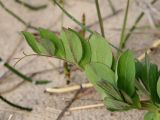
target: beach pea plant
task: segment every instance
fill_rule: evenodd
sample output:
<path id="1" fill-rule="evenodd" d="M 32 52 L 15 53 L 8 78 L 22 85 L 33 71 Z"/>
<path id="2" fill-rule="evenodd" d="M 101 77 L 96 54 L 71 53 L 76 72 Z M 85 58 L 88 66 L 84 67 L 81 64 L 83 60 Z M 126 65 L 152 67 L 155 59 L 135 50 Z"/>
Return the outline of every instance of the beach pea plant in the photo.
<path id="1" fill-rule="evenodd" d="M 59 36 L 50 31 L 46 29 L 41 28 L 37 31 L 39 31 L 40 39 L 36 39 L 34 35 L 28 32 L 22 32 L 25 38 L 28 43 L 33 50 L 35 52 L 39 55 L 48 56 L 60 59 L 68 62 L 72 64 L 77 66 L 80 70 L 84 71 L 89 81 L 93 84 L 95 88 L 101 95 L 104 101 L 106 108 L 111 111 L 125 111 L 133 109 L 143 110 L 147 110 L 149 112 L 145 115 L 144 120 L 160 120 L 160 72 L 158 69 L 157 65 L 150 63 L 149 58 L 147 55 L 143 61 L 140 61 L 135 58 L 133 54 L 130 50 L 126 50 L 125 52 L 121 52 L 118 58 L 115 58 L 112 52 L 110 44 L 99 34 L 95 32 L 92 33 L 89 38 L 84 38 L 77 32 L 71 29 L 63 29 Z"/>

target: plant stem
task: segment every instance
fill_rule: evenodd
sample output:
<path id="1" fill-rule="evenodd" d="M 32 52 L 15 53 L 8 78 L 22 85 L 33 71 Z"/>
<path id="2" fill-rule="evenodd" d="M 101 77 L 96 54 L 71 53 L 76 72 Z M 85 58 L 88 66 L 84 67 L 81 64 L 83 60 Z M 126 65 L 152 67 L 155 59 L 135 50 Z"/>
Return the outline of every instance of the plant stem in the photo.
<path id="1" fill-rule="evenodd" d="M 56 0 L 52 0 L 65 14 L 71 19 L 84 29 L 86 29 L 88 32 L 93 33 L 90 29 L 85 26 L 80 22 L 76 19 L 63 8 Z"/>
<path id="2" fill-rule="evenodd" d="M 0 6 L 7 12 L 12 16 L 15 18 L 24 25 L 29 28 L 36 30 L 38 30 L 38 28 L 34 26 L 30 25 L 17 15 L 9 9 L 3 4 L 1 0 L 0 1 Z"/>
<path id="3" fill-rule="evenodd" d="M 32 111 L 32 108 L 29 108 L 18 105 L 13 103 L 6 99 L 2 96 L 0 94 L 0 99 L 11 106 L 22 110 L 28 111 Z"/>
<path id="4" fill-rule="evenodd" d="M 114 16 L 116 14 L 116 10 L 111 0 L 108 0 L 109 5 L 113 13 Z"/>
<path id="5" fill-rule="evenodd" d="M 88 25 L 85 25 L 89 28 L 90 28 L 99 23 L 99 19 L 98 21 L 96 21 Z M 102 18 L 103 20 L 104 21 L 108 19 L 109 19 L 115 15 L 111 14 L 109 15 L 108 15 Z M 118 14 L 122 12 L 122 9 L 118 10 L 117 10 L 115 14 Z"/>
<path id="6" fill-rule="evenodd" d="M 37 10 L 45 9 L 47 6 L 47 5 L 34 6 L 27 3 L 23 1 L 19 0 L 16 0 L 14 1 L 32 10 L 38 11 Z"/>
<path id="7" fill-rule="evenodd" d="M 105 37 L 104 26 L 103 27 L 103 22 L 100 9 L 99 5 L 99 1 L 97 0 L 95 0 L 96 8 L 98 16 L 99 22 L 100 27 L 102 36 Z"/>
<path id="8" fill-rule="evenodd" d="M 76 19 L 63 8 L 56 0 L 51 0 L 66 14 L 66 15 L 76 23 L 82 28 L 86 30 L 87 31 L 92 34 L 93 32 L 93 31 L 89 29 L 89 28 L 85 26 L 80 22 Z M 113 43 L 108 42 L 113 48 L 120 52 L 121 52 L 123 51 L 112 44 Z"/>
<path id="9" fill-rule="evenodd" d="M 79 89 L 75 94 L 74 96 L 68 104 L 62 111 L 59 115 L 56 120 L 61 120 L 64 114 L 70 107 L 77 98 L 80 93 L 81 93 L 82 89 Z"/>
<path id="10" fill-rule="evenodd" d="M 83 12 L 82 19 L 82 23 L 85 27 L 86 25 L 86 17 L 84 13 Z M 86 31 L 85 29 L 81 29 L 80 32 L 85 39 Z"/>
<path id="11" fill-rule="evenodd" d="M 124 41 L 125 37 L 125 34 L 127 22 L 128 18 L 128 14 L 130 2 L 130 0 L 128 0 L 127 3 L 125 14 L 124 19 L 122 30 L 121 35 L 119 48 L 122 49 L 123 48 L 123 44 L 125 44 L 125 39 Z"/>
<path id="12" fill-rule="evenodd" d="M 130 29 L 124 40 L 124 44 L 123 42 L 122 47 L 125 47 L 125 44 L 128 40 L 132 34 L 133 32 L 136 28 L 139 23 L 143 17 L 144 16 L 144 12 L 140 13 L 140 14 L 137 18 L 134 24 Z M 158 0 L 154 0 L 150 3 L 152 4 L 155 4 Z"/>
<path id="13" fill-rule="evenodd" d="M 28 81 L 29 82 L 34 82 L 31 78 L 26 76 L 11 66 L 7 63 L 4 63 L 4 66 L 12 72 L 24 80 Z M 42 81 L 37 81 L 39 80 L 35 81 L 35 84 L 46 84 L 50 82 L 46 80 Z M 0 57 L 0 62 L 2 62 L 3 61 Z"/>

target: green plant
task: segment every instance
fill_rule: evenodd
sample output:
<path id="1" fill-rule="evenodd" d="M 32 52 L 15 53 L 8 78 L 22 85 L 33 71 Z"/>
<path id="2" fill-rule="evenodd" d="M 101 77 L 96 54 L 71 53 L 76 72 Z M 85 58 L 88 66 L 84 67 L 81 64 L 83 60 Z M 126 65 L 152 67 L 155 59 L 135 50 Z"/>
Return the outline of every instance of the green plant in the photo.
<path id="1" fill-rule="evenodd" d="M 40 28 L 39 32 L 41 39 L 36 39 L 33 34 L 27 32 L 23 32 L 24 35 L 28 43 L 31 47 L 38 55 L 54 57 L 68 62 L 73 64 L 77 66 L 81 70 L 85 72 L 88 78 L 95 88 L 102 96 L 104 103 L 109 110 L 114 111 L 124 111 L 132 109 L 145 110 L 149 111 L 148 112 L 143 119 L 148 120 L 160 120 L 160 72 L 158 69 L 157 65 L 150 63 L 148 56 L 146 54 L 145 60 L 141 62 L 134 58 L 134 56 L 132 52 L 128 50 L 121 53 L 118 59 L 113 56 L 111 48 L 109 44 L 102 36 L 95 32 L 92 33 L 89 38 L 86 39 L 77 32 L 71 29 L 65 29 L 61 32 L 60 36 L 55 35 L 54 33 L 48 30 Z M 148 99 L 142 100 L 142 99 L 144 95 Z"/>

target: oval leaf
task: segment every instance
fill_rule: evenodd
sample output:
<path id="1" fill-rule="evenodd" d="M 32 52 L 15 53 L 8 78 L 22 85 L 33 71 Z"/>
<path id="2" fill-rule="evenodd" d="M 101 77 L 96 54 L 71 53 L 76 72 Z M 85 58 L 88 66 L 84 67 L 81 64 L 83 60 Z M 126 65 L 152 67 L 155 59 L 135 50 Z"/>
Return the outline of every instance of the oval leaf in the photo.
<path id="1" fill-rule="evenodd" d="M 71 29 L 68 29 L 74 32 L 80 39 L 82 44 L 83 52 L 82 58 L 81 59 L 79 65 L 84 68 L 86 64 L 90 63 L 91 59 L 91 50 L 89 42 L 86 40 L 79 34 L 75 31 Z"/>
<path id="2" fill-rule="evenodd" d="M 157 92 L 160 100 L 160 76 L 159 79 L 157 83 Z"/>
<path id="3" fill-rule="evenodd" d="M 39 54 L 46 54 L 47 52 L 42 46 L 42 45 L 38 43 L 33 34 L 32 34 L 28 32 L 23 32 L 23 34 L 28 44 L 29 44 L 33 51 Z"/>
<path id="4" fill-rule="evenodd" d="M 150 112 L 149 112 L 145 114 L 144 119 L 145 120 L 154 120 L 155 114 L 156 113 Z"/>
<path id="5" fill-rule="evenodd" d="M 120 57 L 118 61 L 117 71 L 118 79 L 118 88 L 122 90 L 128 94 L 130 96 L 132 96 L 135 92 L 135 64 L 133 54 L 129 51 L 127 51 L 123 53 Z"/>
<path id="6" fill-rule="evenodd" d="M 128 110 L 132 107 L 130 105 L 124 102 L 120 101 L 117 100 L 112 98 L 113 97 L 105 97 L 104 102 L 107 107 L 108 110 L 113 111 L 123 111 Z"/>
<path id="7" fill-rule="evenodd" d="M 157 86 L 158 88 L 157 84 L 159 76 L 158 69 L 157 65 L 153 64 L 150 64 L 149 75 L 149 85 L 151 96 L 152 101 L 155 103 L 160 103 L 160 99 L 157 93 L 157 88 L 158 90 Z"/>
<path id="8" fill-rule="evenodd" d="M 103 89 L 97 85 L 100 80 L 104 80 L 113 85 L 115 85 L 115 83 L 114 72 L 107 66 L 103 64 L 94 62 L 92 63 L 91 63 L 87 65 L 86 64 L 85 71 L 85 72 L 88 78 L 95 87 L 96 87 L 97 91 L 101 93 L 101 94 L 105 93 Z"/>
<path id="9" fill-rule="evenodd" d="M 107 42 L 102 36 L 97 33 L 93 33 L 93 34 L 90 39 L 89 41 L 91 48 L 92 55 L 91 60 L 91 62 L 97 62 L 102 63 L 109 66 L 110 68 L 112 65 L 112 53 L 111 48 Z"/>
<path id="10" fill-rule="evenodd" d="M 60 39 L 52 32 L 46 29 L 40 28 L 39 31 L 40 34 L 43 39 L 48 40 L 52 43 L 50 44 L 54 44 L 56 49 L 55 52 L 55 56 L 62 58 L 65 58 L 65 52 L 63 44 L 61 40 L 62 39 Z"/>
<path id="11" fill-rule="evenodd" d="M 112 85 L 105 80 L 102 80 L 96 84 L 103 89 L 107 96 L 110 96 L 118 100 L 123 101 L 123 100 L 120 93 L 117 88 Z"/>
<path id="12" fill-rule="evenodd" d="M 82 57 L 82 51 L 83 53 L 82 49 L 82 45 L 80 40 L 78 36 L 73 32 L 65 29 L 65 30 L 62 31 L 61 36 L 63 44 L 65 49 L 66 55 L 66 59 L 71 62 L 75 63 L 79 63 Z"/>

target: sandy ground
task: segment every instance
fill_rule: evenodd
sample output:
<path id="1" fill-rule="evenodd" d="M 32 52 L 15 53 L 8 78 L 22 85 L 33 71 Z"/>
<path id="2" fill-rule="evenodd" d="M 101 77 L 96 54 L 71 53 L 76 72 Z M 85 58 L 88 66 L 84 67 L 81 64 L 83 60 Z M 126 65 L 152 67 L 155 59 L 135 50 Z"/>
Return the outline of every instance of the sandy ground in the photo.
<path id="1" fill-rule="evenodd" d="M 48 79 L 53 81 L 49 85 L 37 86 L 33 85 L 30 83 L 25 83 L 13 91 L 2 95 L 9 99 L 13 101 L 13 102 L 18 103 L 24 106 L 33 107 L 33 112 L 28 112 L 20 111 L 14 108 L 9 106 L 5 102 L 0 101 L 0 120 L 9 120 L 9 116 L 13 115 L 12 120 L 55 120 L 58 115 L 68 102 L 74 95 L 74 93 L 58 94 L 48 94 L 43 92 L 46 87 L 59 87 L 66 86 L 64 75 L 60 75 L 57 71 L 53 71 L 40 75 L 36 76 L 35 79 Z M 61 23 L 58 19 L 61 14 L 60 10 L 49 2 L 45 0 L 25 0 L 34 4 L 40 4 L 47 3 L 49 8 L 36 12 L 34 12 L 16 3 L 12 0 L 3 0 L 4 4 L 13 11 L 20 16 L 26 21 L 33 25 L 48 28 L 52 30 L 60 30 Z M 20 23 L 6 12 L 0 7 L 0 55 L 3 59 L 7 60 L 11 53 L 14 49 L 19 40 L 23 40 L 19 32 L 24 30 L 25 26 Z M 142 120 L 143 118 L 144 111 L 138 111 L 134 110 L 126 112 L 120 113 L 118 112 L 112 113 L 108 111 L 104 107 L 100 108 L 86 110 L 82 110 L 71 112 L 67 112 L 63 118 L 63 120 Z M 66 0 L 66 9 L 68 9 L 70 13 L 80 20 L 83 13 L 87 14 L 86 15 L 86 23 L 89 24 L 97 20 L 96 12 L 95 7 L 94 0 Z M 160 38 L 159 34 L 153 30 L 146 30 L 139 33 L 135 33 L 130 39 L 126 47 L 134 51 L 136 56 L 140 55 L 143 52 L 156 40 Z M 28 57 L 16 65 L 18 69 L 26 63 L 30 62 L 22 68 L 20 72 L 27 73 L 31 73 L 36 71 L 48 69 L 54 67 L 49 63 L 54 63 L 55 66 L 59 66 L 59 62 L 54 59 L 50 59 L 42 57 L 34 58 L 36 57 Z M 114 28 L 121 28 L 123 20 L 124 12 L 121 13 L 109 19 L 104 22 L 104 26 L 106 34 L 108 40 L 112 42 L 113 44 L 118 45 L 118 42 L 120 33 L 118 30 L 114 30 Z M 100 103 L 100 96 L 95 92 L 92 93 L 79 99 L 75 101 L 72 106 L 88 105 L 96 103 Z M 16 76 L 12 75 L 0 83 L 0 90 L 1 92 L 6 90 L 13 86 L 22 80 Z M 136 7 L 135 3 L 132 1 L 130 9 L 129 21 L 128 22 L 128 28 L 132 25 L 140 11 L 140 9 Z M 15 58 L 23 57 L 23 51 L 28 54 L 33 53 L 27 44 L 24 41 L 20 47 L 19 45 L 18 51 L 14 57 Z M 76 71 L 72 76 L 73 79 L 71 85 L 87 82 L 86 78 L 82 75 L 84 74 Z M 110 15 L 111 11 L 108 5 L 107 0 L 99 0 L 103 16 Z M 125 8 L 126 0 L 113 0 L 115 6 L 117 10 Z M 160 53 L 157 49 L 151 56 L 152 61 L 160 65 Z M 66 17 L 64 17 L 64 27 L 69 27 L 74 28 L 78 26 Z M 148 21 L 145 16 L 140 25 L 147 25 Z M 99 27 L 100 26 L 96 25 L 91 28 L 94 30 L 99 31 Z M 0 66 L 0 73 L 7 70 Z M 11 62 L 12 65 L 17 61 L 13 58 Z M 159 1 L 156 6 L 158 7 L 160 3 Z M 32 58 L 35 61 L 29 62 Z"/>

